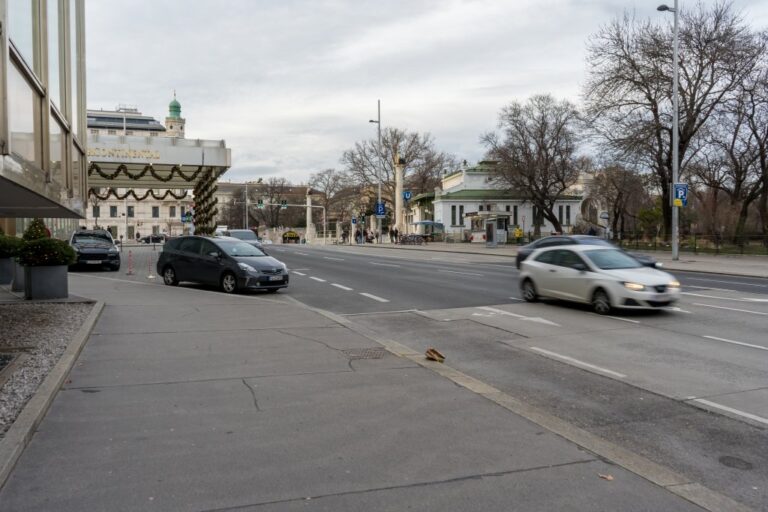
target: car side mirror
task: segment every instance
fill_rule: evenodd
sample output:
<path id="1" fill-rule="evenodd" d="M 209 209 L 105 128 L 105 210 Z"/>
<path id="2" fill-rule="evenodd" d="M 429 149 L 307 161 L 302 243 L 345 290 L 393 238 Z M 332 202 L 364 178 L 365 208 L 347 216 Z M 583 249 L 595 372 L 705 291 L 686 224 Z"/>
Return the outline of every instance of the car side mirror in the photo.
<path id="1" fill-rule="evenodd" d="M 663 263 L 659 262 L 655 262 L 654 265 L 655 268 L 661 268 L 663 267 Z"/>
<path id="2" fill-rule="evenodd" d="M 218 251 L 212 251 L 208 253 L 209 256 L 217 258 L 221 258 L 222 254 Z"/>
<path id="3" fill-rule="evenodd" d="M 581 272 L 585 272 L 588 270 L 587 266 L 583 263 L 576 263 L 572 265 L 572 268 L 577 270 Z"/>

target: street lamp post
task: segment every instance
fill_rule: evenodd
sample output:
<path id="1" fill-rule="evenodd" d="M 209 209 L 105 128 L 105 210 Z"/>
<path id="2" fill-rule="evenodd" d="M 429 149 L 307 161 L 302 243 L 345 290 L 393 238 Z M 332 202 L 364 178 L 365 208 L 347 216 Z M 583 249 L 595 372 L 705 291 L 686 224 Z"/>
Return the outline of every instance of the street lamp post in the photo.
<path id="1" fill-rule="evenodd" d="M 247 191 L 248 189 L 247 185 L 247 181 L 245 182 L 244 197 L 244 222 L 243 229 L 247 229 L 248 227 L 248 222 L 247 218 L 248 214 L 248 195 Z"/>
<path id="2" fill-rule="evenodd" d="M 378 138 L 378 168 L 377 172 L 378 178 L 378 198 L 377 203 L 380 204 L 381 200 L 382 158 L 381 151 L 382 153 L 381 134 L 381 115 L 380 100 L 377 100 L 377 105 L 378 115 L 376 120 L 372 119 L 368 122 L 377 124 Z M 378 237 L 379 236 L 378 242 L 381 243 L 381 231 L 380 220 L 377 216 Z"/>
<path id="3" fill-rule="evenodd" d="M 672 260 L 679 260 L 679 211 L 674 202 L 674 186 L 678 179 L 679 145 L 679 117 L 678 94 L 678 61 L 679 57 L 678 38 L 678 0 L 674 0 L 673 8 L 671 8 L 665 4 L 660 5 L 656 10 L 664 12 L 672 12 L 674 16 L 673 69 L 673 111 L 672 134 L 672 188 L 670 196 L 672 200 Z"/>

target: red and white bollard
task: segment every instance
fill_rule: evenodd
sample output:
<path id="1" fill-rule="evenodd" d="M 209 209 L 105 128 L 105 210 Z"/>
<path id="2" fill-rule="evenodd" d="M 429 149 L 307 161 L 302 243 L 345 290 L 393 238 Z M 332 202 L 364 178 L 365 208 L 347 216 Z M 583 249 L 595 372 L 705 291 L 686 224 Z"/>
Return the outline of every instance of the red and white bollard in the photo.
<path id="1" fill-rule="evenodd" d="M 148 260 L 148 272 L 147 279 L 155 279 L 156 276 L 152 274 L 152 255 L 150 252 Z"/>
<path id="2" fill-rule="evenodd" d="M 127 275 L 134 275 L 133 266 L 132 251 L 130 250 L 129 249 L 128 260 L 128 268 L 126 274 Z"/>

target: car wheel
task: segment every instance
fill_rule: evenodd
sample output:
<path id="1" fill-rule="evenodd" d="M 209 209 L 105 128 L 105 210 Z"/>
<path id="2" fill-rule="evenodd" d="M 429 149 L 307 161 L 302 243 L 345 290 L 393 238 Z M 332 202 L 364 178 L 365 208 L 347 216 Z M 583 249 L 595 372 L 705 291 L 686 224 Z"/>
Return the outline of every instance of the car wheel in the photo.
<path id="1" fill-rule="evenodd" d="M 611 310 L 611 305 L 610 300 L 606 292 L 601 289 L 599 289 L 594 292 L 592 299 L 592 305 L 594 310 L 597 314 L 604 315 L 608 314 Z"/>
<path id="2" fill-rule="evenodd" d="M 171 286 L 177 286 L 179 281 L 176 276 L 175 271 L 172 266 L 166 266 L 163 270 L 163 278 L 164 284 Z"/>
<path id="3" fill-rule="evenodd" d="M 524 300 L 528 302 L 536 302 L 538 299 L 538 297 L 534 283 L 531 279 L 526 279 L 522 284 L 521 289 L 522 295 Z"/>
<path id="4" fill-rule="evenodd" d="M 235 275 L 230 272 L 226 272 L 221 279 L 221 289 L 226 293 L 235 293 L 237 290 L 237 279 Z"/>
<path id="5" fill-rule="evenodd" d="M 274 293 L 278 292 L 279 289 L 277 288 L 272 288 L 274 289 L 270 289 L 266 290 L 268 294 L 269 293 Z"/>

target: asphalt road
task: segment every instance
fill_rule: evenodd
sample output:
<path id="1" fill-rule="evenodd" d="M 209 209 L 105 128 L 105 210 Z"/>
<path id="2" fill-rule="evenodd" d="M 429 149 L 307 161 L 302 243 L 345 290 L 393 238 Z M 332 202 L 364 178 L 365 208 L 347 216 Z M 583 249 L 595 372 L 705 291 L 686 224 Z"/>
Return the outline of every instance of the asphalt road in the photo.
<path id="1" fill-rule="evenodd" d="M 447 355 L 447 363 L 522 400 L 680 472 L 758 510 L 768 511 L 768 327 L 768 280 L 687 272 L 674 272 L 683 285 L 683 297 L 677 307 L 662 311 L 617 313 L 606 318 L 593 314 L 588 308 L 555 302 L 529 304 L 521 301 L 514 259 L 504 257 L 349 247 L 279 246 L 268 247 L 270 254 L 285 262 L 291 270 L 291 285 L 273 298 L 288 295 L 308 305 L 344 315 L 388 338 L 420 351 L 432 345 Z M 159 284 L 159 279 L 148 280 L 150 251 L 135 251 L 135 276 L 104 272 L 104 278 L 137 279 Z"/>

